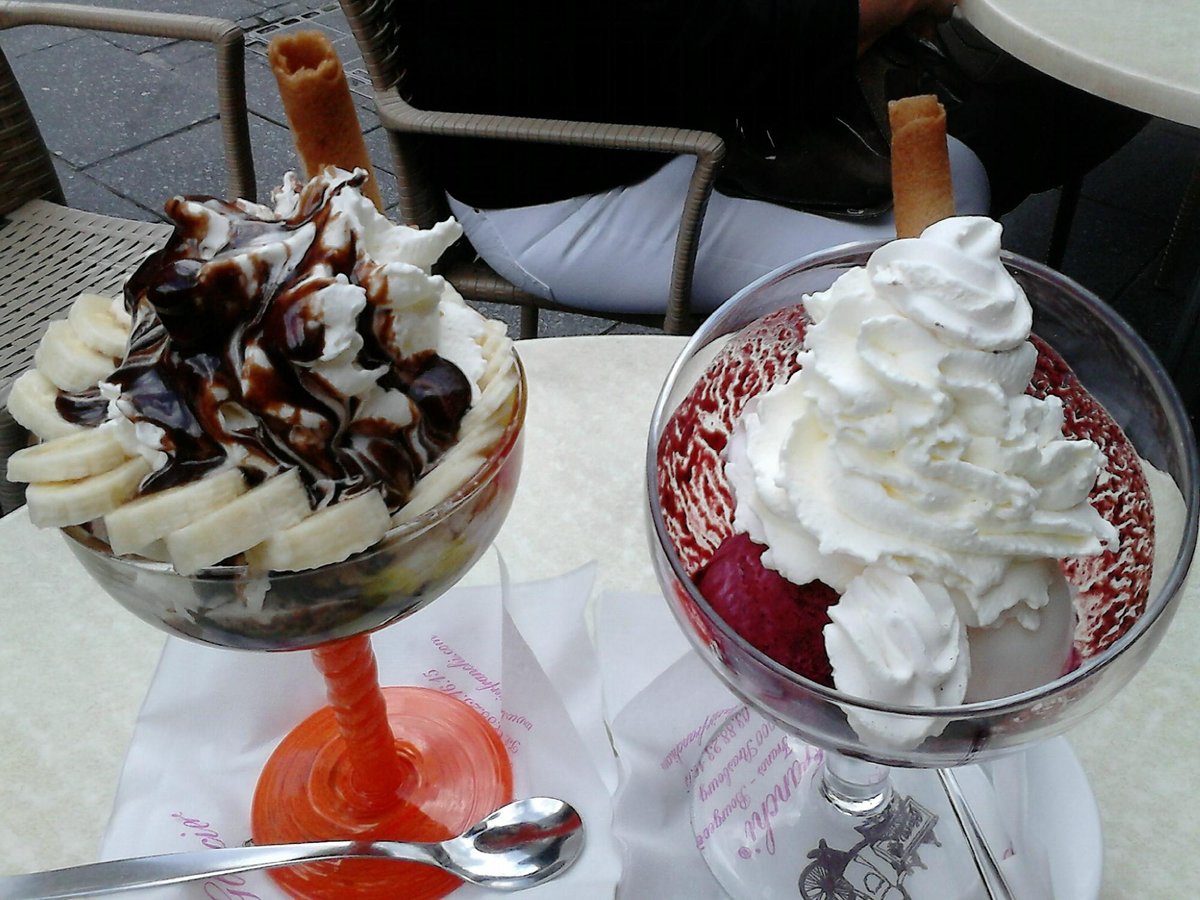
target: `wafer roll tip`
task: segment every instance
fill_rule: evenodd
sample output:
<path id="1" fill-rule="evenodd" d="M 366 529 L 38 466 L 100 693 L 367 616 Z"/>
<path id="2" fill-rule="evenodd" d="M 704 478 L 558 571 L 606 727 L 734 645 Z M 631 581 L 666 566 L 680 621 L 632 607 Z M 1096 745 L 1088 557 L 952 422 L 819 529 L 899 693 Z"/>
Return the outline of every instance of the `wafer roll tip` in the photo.
<path id="1" fill-rule="evenodd" d="M 330 165 L 348 171 L 361 167 L 369 174 L 362 190 L 382 212 L 383 202 L 365 144 L 361 127 L 341 62 L 331 42 L 321 31 L 308 30 L 287 33 L 273 38 L 268 46 L 268 59 L 277 82 L 284 109 L 306 177 L 311 178 Z"/>
<path id="2" fill-rule="evenodd" d="M 892 137 L 891 157 L 895 223 L 897 238 L 917 237 L 929 224 L 954 215 L 955 210 L 946 133 L 946 113 L 935 95 L 919 95 L 889 102 L 888 108 Z"/>

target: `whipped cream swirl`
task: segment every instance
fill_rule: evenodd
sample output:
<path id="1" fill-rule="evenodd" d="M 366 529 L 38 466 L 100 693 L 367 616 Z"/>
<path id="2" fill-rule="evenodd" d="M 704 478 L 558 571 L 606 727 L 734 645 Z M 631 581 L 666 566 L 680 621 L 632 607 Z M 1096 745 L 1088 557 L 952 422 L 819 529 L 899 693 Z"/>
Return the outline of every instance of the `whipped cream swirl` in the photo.
<path id="1" fill-rule="evenodd" d="M 1116 540 L 1115 531 L 1087 502 L 1103 460 L 1094 443 L 1063 438 L 1063 408 L 1057 398 L 1038 399 L 1025 393 L 1038 356 L 1028 339 L 1033 315 L 1026 296 L 999 260 L 1001 226 L 987 218 L 963 217 L 936 223 L 918 238 L 894 241 L 875 252 L 865 267 L 846 272 L 830 289 L 803 299 L 811 321 L 797 374 L 749 403 L 730 442 L 726 469 L 737 499 L 734 526 L 768 547 L 762 561 L 798 585 L 819 579 L 844 595 L 825 631 L 836 686 L 853 694 L 904 706 L 953 705 L 963 700 L 969 666 L 961 629 L 1002 624 L 1013 619 L 1032 630 L 1062 577 L 1056 559 L 1098 553 Z M 870 616 L 837 609 L 844 604 L 861 611 L 886 593 L 895 616 L 909 619 L 902 632 L 872 626 Z M 946 626 L 944 592 L 956 613 L 953 627 Z M 915 673 L 896 677 L 905 665 Z"/>
<path id="2" fill-rule="evenodd" d="M 906 576 L 882 566 L 870 566 L 852 582 L 837 604 L 830 608 L 831 626 L 826 629 L 826 648 L 831 659 L 838 659 L 835 674 L 838 689 L 857 696 L 877 698 L 882 694 L 902 698 L 906 706 L 939 706 L 962 701 L 970 673 L 967 635 L 948 591 L 939 584 Z M 930 730 L 929 720 L 847 708 L 848 716 L 858 732 L 882 736 L 889 745 L 909 746 L 919 744 Z"/>
<path id="3" fill-rule="evenodd" d="M 230 203 L 207 197 L 174 197 L 166 206 L 177 227 L 170 242 L 141 265 L 125 287 L 134 330 L 125 360 L 83 404 L 107 404 L 107 423 L 130 453 L 145 456 L 155 470 L 140 487 L 146 493 L 236 465 L 255 482 L 289 468 L 298 468 L 314 509 L 379 487 L 393 512 L 407 503 L 416 484 L 455 443 L 464 414 L 480 397 L 479 381 L 488 365 L 482 350 L 491 329 L 431 267 L 462 231 L 452 219 L 424 231 L 390 223 L 359 190 L 366 173 L 329 169 L 305 183 L 289 173 L 271 208 L 245 201 Z"/>

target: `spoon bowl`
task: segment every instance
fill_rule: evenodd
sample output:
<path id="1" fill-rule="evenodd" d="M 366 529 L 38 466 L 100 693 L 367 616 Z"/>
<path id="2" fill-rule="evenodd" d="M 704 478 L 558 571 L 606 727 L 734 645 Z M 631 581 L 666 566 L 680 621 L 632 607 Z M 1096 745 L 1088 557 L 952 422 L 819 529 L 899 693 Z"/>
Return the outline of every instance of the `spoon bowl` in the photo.
<path id="1" fill-rule="evenodd" d="M 495 889 L 518 890 L 552 878 L 574 863 L 584 847 L 583 823 L 576 810 L 565 802 L 553 798 L 539 797 L 515 802 L 502 807 L 480 821 L 458 837 L 434 846 L 443 848 L 454 865 L 442 865 L 467 881 Z"/>
<path id="2" fill-rule="evenodd" d="M 456 837 L 437 843 L 389 841 L 325 841 L 216 849 L 109 861 L 0 879 L 0 900 L 52 900 L 167 885 L 261 869 L 348 858 L 388 859 L 434 865 L 468 882 L 494 890 L 510 892 L 534 886 L 559 875 L 576 861 L 584 848 L 584 825 L 577 811 L 566 802 L 545 796 L 517 800 L 496 810 Z"/>

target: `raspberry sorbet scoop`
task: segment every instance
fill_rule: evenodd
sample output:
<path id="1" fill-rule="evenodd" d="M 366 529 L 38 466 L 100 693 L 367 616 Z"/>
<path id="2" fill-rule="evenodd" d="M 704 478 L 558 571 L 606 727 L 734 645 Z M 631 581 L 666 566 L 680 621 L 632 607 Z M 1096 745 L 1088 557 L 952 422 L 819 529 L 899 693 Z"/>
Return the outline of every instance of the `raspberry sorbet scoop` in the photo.
<path id="1" fill-rule="evenodd" d="M 837 593 L 818 580 L 799 587 L 763 565 L 760 558 L 766 547 L 755 543 L 743 532 L 724 539 L 709 563 L 698 575 L 697 584 L 701 593 L 725 621 L 752 646 L 791 670 L 826 686 L 833 687 L 831 667 L 825 647 L 822 628 L 829 622 L 828 608 L 839 599 Z"/>

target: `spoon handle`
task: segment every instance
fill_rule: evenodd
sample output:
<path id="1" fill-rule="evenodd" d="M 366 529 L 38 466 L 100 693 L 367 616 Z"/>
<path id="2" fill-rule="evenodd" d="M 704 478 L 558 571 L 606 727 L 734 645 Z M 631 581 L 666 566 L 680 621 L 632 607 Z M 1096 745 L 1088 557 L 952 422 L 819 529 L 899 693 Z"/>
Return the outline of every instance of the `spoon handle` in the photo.
<path id="1" fill-rule="evenodd" d="M 977 819 L 970 808 L 954 773 L 948 769 L 938 769 L 937 773 L 955 816 L 965 836 L 988 896 L 992 900 L 1014 900 L 1013 894 Z"/>
<path id="2" fill-rule="evenodd" d="M 404 844 L 399 842 L 322 841 L 279 845 L 222 848 L 108 861 L 30 874 L 0 877 L 0 900 L 52 900 L 174 884 L 187 881 L 308 862 L 346 858 L 390 858 L 437 865 L 436 845 Z"/>

